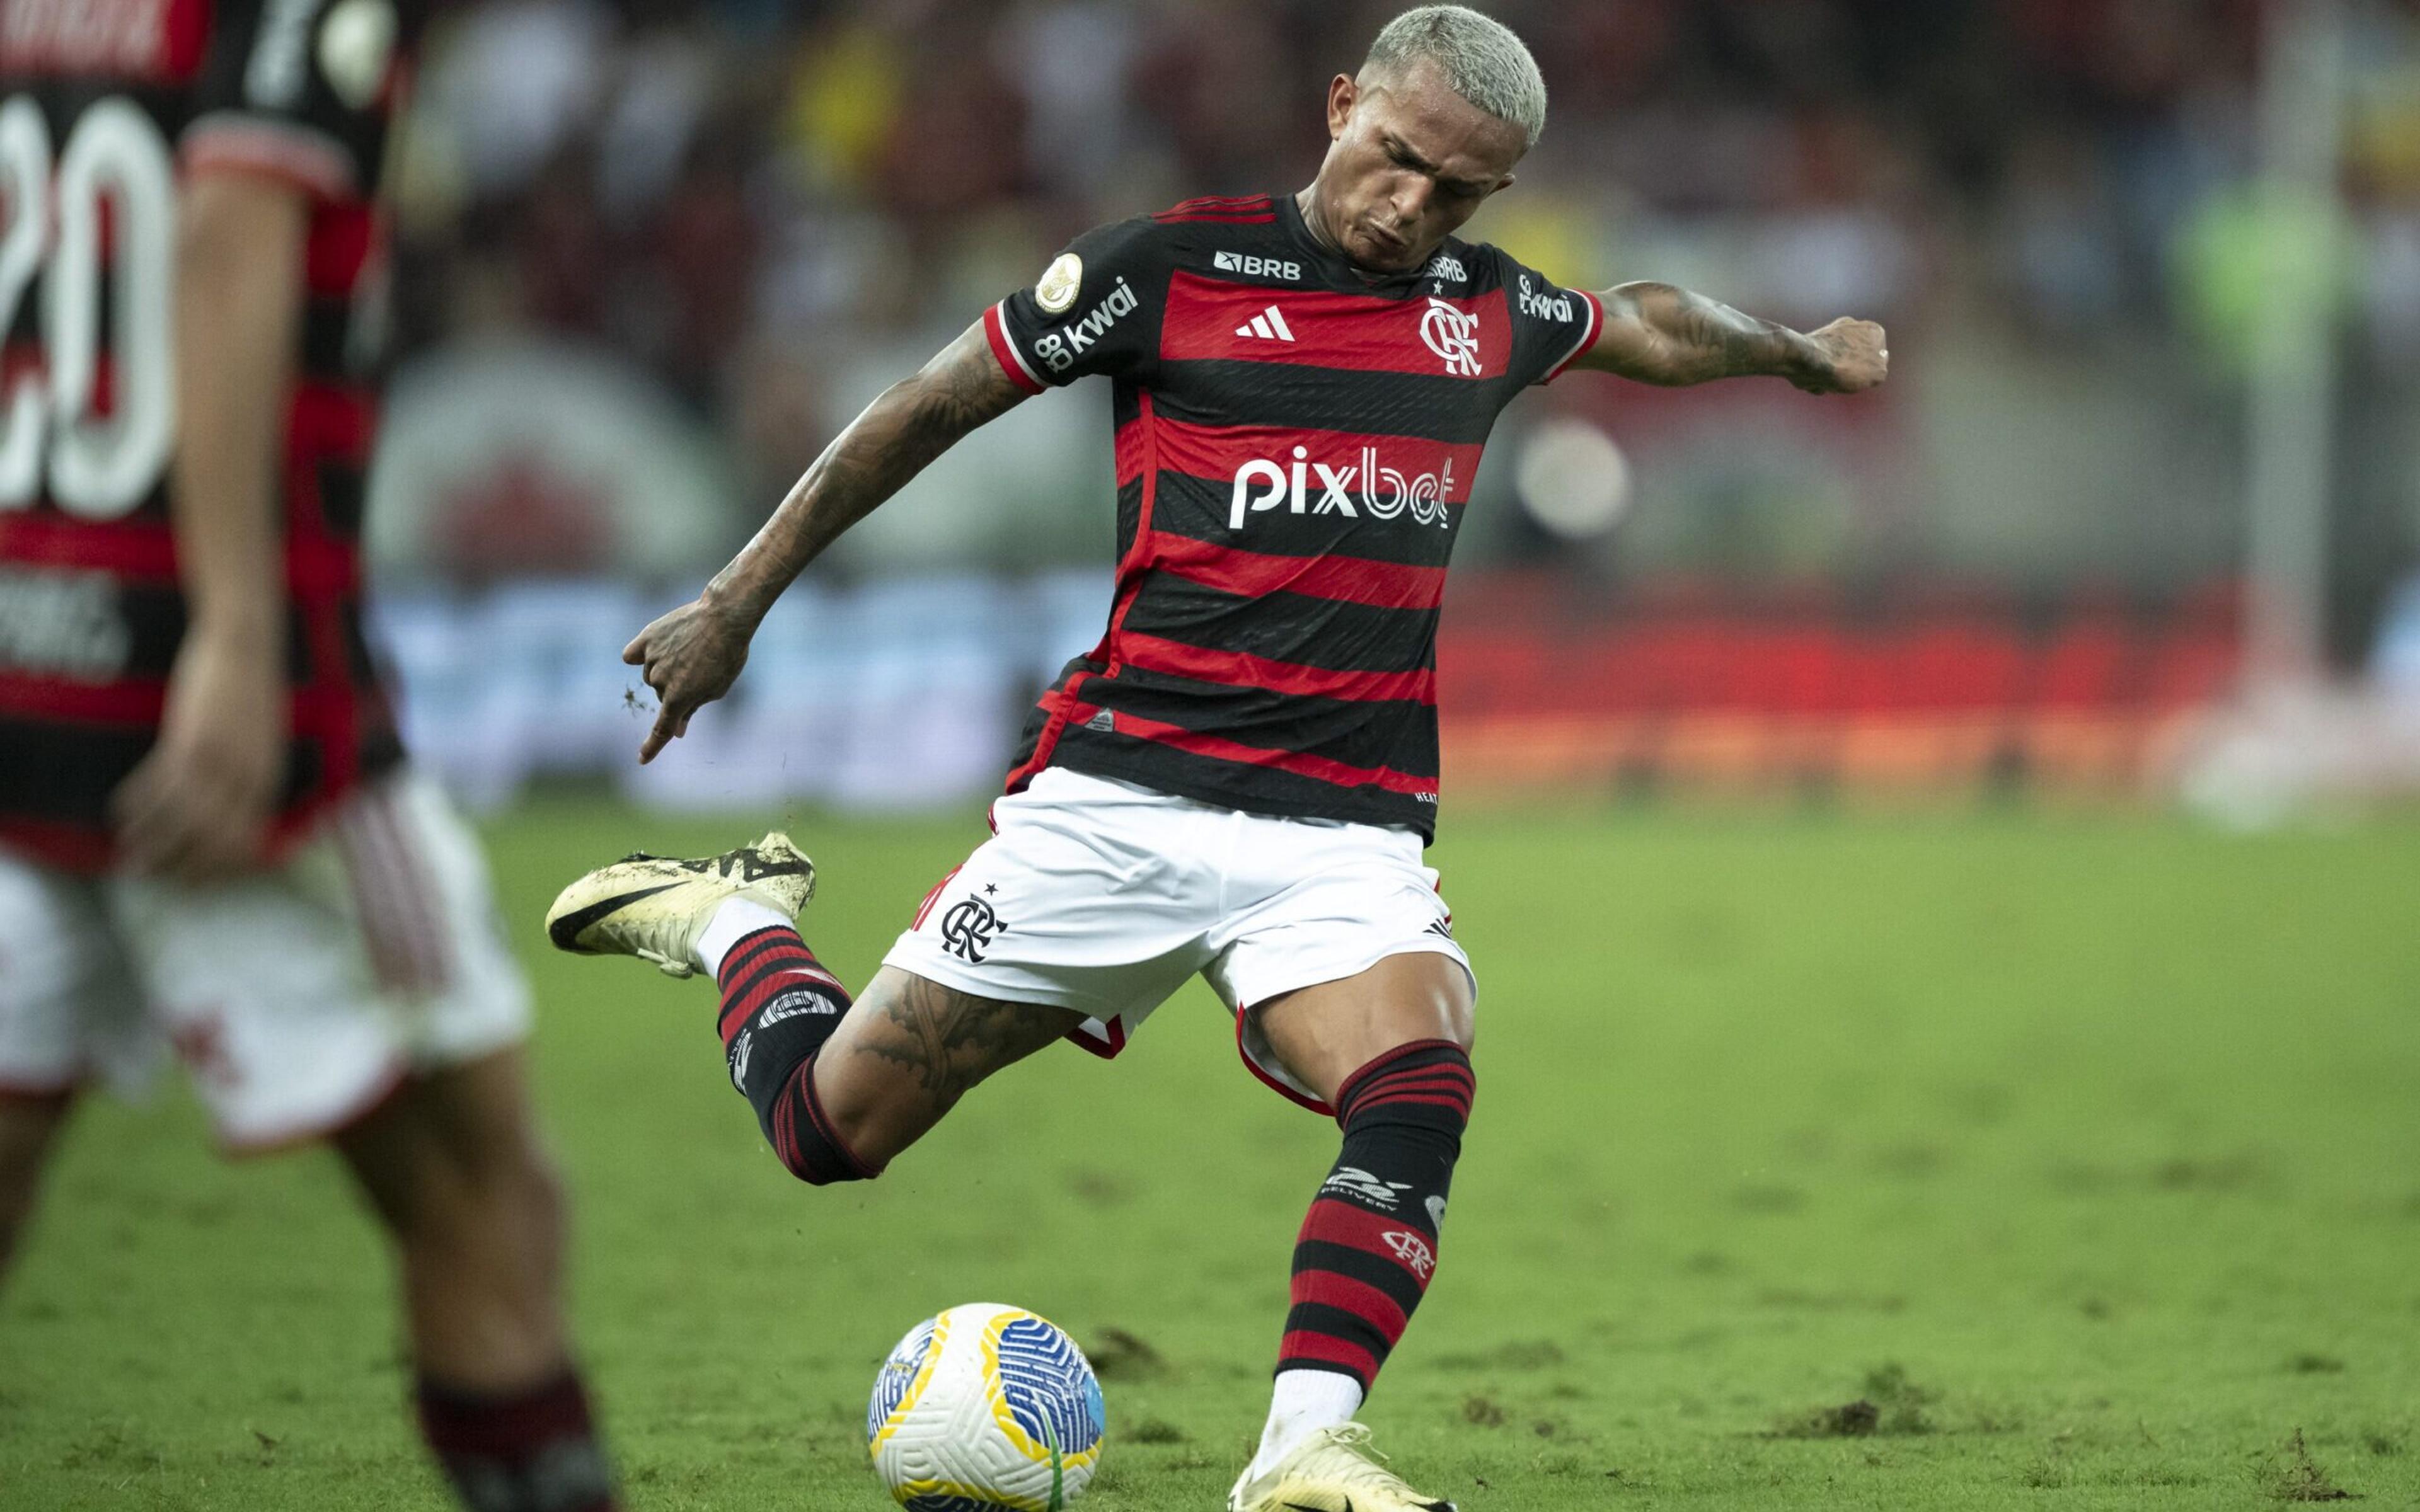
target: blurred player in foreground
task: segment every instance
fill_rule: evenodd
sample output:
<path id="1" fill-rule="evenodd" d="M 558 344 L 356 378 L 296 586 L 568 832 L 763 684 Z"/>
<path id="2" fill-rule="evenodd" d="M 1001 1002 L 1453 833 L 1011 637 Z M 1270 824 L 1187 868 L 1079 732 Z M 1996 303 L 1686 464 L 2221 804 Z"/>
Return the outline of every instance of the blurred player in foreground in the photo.
<path id="1" fill-rule="evenodd" d="M 647 626 L 626 651 L 662 699 L 645 761 L 739 674 L 752 632 L 777 596 L 822 549 L 961 437 L 1044 389 L 1098 373 L 1113 379 L 1121 560 L 1108 635 L 1044 695 L 987 841 L 929 895 L 862 997 L 853 1004 L 792 929 L 814 873 L 782 835 L 703 862 L 636 857 L 574 882 L 549 918 L 555 943 L 716 976 L 729 1070 L 787 1168 L 814 1184 L 874 1178 L 987 1074 L 1063 1038 L 1112 1056 L 1156 1006 L 1197 971 L 1233 1006 L 1246 1064 L 1280 1091 L 1340 1122 L 1343 1148 L 1301 1228 L 1270 1418 L 1230 1502 L 1238 1512 L 1369 1512 L 1445 1507 L 1388 1471 L 1353 1417 L 1434 1274 L 1449 1184 L 1472 1102 L 1473 976 L 1422 856 L 1438 796 L 1434 641 L 1447 561 L 1490 424 L 1521 390 L 1577 366 L 1668 386 L 1762 374 L 1817 393 L 1856 393 L 1885 380 L 1883 331 L 1852 319 L 1803 335 L 1661 284 L 1567 291 L 1499 251 L 1451 235 L 1512 174 L 1544 126 L 1545 91 L 1526 48 L 1503 26 L 1460 7 L 1425 7 L 1385 27 L 1359 72 L 1328 87 L 1329 154 L 1299 194 L 1201 200 L 1094 231 L 851 424 L 701 598 Z"/>
<path id="2" fill-rule="evenodd" d="M 344 1159 L 396 1242 L 423 1431 L 466 1504 L 481 1512 L 601 1512 L 613 1497 L 559 1314 L 562 1198 L 530 1124 L 521 1058 L 528 990 L 493 928 L 483 858 L 442 798 L 407 770 L 360 635 L 358 528 L 378 398 L 357 363 L 358 309 L 383 259 L 376 191 L 411 29 L 388 0 L 0 0 L 0 313 L 8 344 L 0 383 L 0 1264 L 31 1207 L 40 1165 L 81 1086 L 163 1039 L 174 1044 L 231 1149 L 326 1139 Z"/>

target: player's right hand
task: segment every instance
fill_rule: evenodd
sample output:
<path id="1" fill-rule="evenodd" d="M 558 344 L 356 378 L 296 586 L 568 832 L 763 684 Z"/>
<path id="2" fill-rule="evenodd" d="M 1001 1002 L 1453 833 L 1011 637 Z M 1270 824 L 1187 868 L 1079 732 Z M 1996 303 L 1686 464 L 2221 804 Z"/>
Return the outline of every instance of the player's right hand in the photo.
<path id="1" fill-rule="evenodd" d="M 701 597 L 655 620 L 625 647 L 622 660 L 644 669 L 643 679 L 659 699 L 656 718 L 639 751 L 640 764 L 647 764 L 673 739 L 685 734 L 693 712 L 729 691 L 745 664 L 753 625 Z"/>

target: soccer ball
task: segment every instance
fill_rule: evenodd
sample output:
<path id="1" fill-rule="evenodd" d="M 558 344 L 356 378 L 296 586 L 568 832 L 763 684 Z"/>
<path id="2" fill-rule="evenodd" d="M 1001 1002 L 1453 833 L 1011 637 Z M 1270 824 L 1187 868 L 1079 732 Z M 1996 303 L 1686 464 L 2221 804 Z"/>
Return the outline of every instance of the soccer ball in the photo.
<path id="1" fill-rule="evenodd" d="M 892 1350 L 877 1374 L 868 1410 L 869 1448 L 874 1467 L 896 1501 L 912 1512 L 1054 1512 L 1079 1494 L 1094 1473 L 1105 1431 L 1105 1407 L 1096 1377 L 1071 1336 L 1036 1314 L 999 1304 L 977 1304 L 953 1307 L 916 1326 Z"/>

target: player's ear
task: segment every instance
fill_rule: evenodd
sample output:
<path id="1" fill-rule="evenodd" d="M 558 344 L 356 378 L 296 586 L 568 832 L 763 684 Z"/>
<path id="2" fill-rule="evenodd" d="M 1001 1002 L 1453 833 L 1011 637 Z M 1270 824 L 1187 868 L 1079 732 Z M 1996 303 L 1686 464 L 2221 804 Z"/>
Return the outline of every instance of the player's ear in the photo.
<path id="1" fill-rule="evenodd" d="M 1327 98 L 1327 122 L 1332 141 L 1341 139 L 1347 129 L 1358 96 L 1357 83 L 1353 77 L 1340 73 L 1331 81 Z"/>

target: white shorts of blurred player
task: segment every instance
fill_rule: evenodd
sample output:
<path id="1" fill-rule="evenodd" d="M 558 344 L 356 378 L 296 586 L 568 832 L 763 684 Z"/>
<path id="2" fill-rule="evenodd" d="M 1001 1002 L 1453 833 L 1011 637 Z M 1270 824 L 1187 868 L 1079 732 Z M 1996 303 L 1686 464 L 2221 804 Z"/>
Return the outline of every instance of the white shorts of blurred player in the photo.
<path id="1" fill-rule="evenodd" d="M 1058 1006 L 1089 1015 L 1075 1041 L 1102 1057 L 1115 1057 L 1152 1011 L 1198 972 L 1234 1014 L 1238 1047 L 1248 1066 L 1268 1085 L 1314 1111 L 1331 1111 L 1276 1060 L 1250 1009 L 1290 991 L 1354 976 L 1389 956 L 1419 951 L 1444 955 L 1472 973 L 1416 833 L 1390 827 L 1253 815 L 1067 769 L 1049 768 L 993 807 L 994 837 L 934 888 L 883 963 L 976 996 Z"/>
<path id="2" fill-rule="evenodd" d="M 428 780 L 407 772 L 368 786 L 340 806 L 279 868 L 225 885 L 194 889 L 125 875 L 67 873 L 0 852 L 0 1090 L 43 1095 L 100 1080 L 137 1092 L 171 1049 L 182 1062 L 229 1150 L 247 1153 L 318 1137 L 357 1121 L 411 1073 L 475 1060 L 524 1039 L 531 1016 L 527 984 L 497 928 L 484 858 L 466 825 Z"/>

